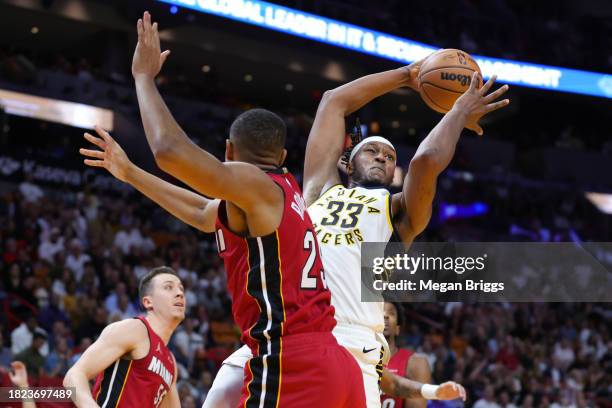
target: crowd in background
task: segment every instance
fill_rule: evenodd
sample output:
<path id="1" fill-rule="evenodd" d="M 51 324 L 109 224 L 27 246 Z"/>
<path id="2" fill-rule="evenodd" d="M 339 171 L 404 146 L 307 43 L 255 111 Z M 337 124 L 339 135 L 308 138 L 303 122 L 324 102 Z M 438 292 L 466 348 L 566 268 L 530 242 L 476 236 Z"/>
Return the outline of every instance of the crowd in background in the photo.
<path id="1" fill-rule="evenodd" d="M 8 161 L 0 165 L 0 387 L 9 383 L 2 372 L 14 359 L 26 362 L 32 384 L 55 384 L 108 323 L 141 314 L 137 293 L 138 279 L 152 267 L 166 264 L 177 271 L 186 289 L 187 317 L 169 343 L 179 365 L 179 391 L 183 407 L 200 406 L 223 359 L 239 346 L 239 332 L 232 320 L 224 273 L 213 239 L 186 226 L 131 190 L 94 188 L 85 180 L 79 185 L 41 179 L 42 173 L 12 172 Z M 609 304 L 584 303 L 500 304 L 423 303 L 406 305 L 399 344 L 427 354 L 436 383 L 451 379 L 467 386 L 469 402 L 479 408 L 612 406 L 612 309 Z M 460 147 L 451 168 L 440 180 L 431 223 L 419 239 L 433 241 L 499 241 L 556 242 L 611 241 L 610 218 L 587 201 L 579 184 L 558 185 L 545 180 L 541 158 L 529 149 L 553 147 L 573 152 L 591 150 L 603 155 L 612 155 L 612 143 L 597 121 L 583 121 L 579 112 L 560 121 L 541 120 L 541 100 L 524 98 L 519 121 L 505 121 L 504 126 L 486 126 L 488 138 L 510 141 L 517 154 L 512 164 L 478 172 L 480 158 L 463 154 Z M 570 2 L 489 0 L 352 2 L 296 0 L 279 3 L 431 44 L 462 48 L 472 53 L 601 71 L 611 70 L 612 20 L 570 13 Z M 24 91 L 104 106 L 135 119 L 138 112 L 129 74 L 127 58 L 122 72 L 112 72 L 99 60 L 42 52 L 0 42 L 0 80 L 17 85 Z M 157 81 L 164 95 L 178 96 L 172 107 L 204 102 L 200 110 L 175 109 L 192 117 L 180 123 L 194 140 L 221 158 L 229 121 L 252 101 L 242 101 L 227 94 L 212 72 L 206 82 L 182 75 L 162 75 Z M 76 128 L 13 117 L 0 122 L 0 154 L 20 156 L 47 164 L 83 169 L 77 154 L 81 142 Z M 305 143 L 320 93 L 313 93 L 312 112 L 297 111 L 279 98 L 279 110 L 288 124 L 288 167 L 300 178 Z M 370 132 L 390 136 L 400 148 L 417 146 L 430 129 L 396 127 L 367 117 Z M 475 216 L 450 218 L 442 214 L 444 205 L 469 205 L 477 202 L 486 203 L 487 211 Z M 134 162 L 147 164 L 139 146 L 124 146 Z M 453 407 L 461 404 L 434 401 L 432 407 Z M 92 80 L 108 84 L 95 89 Z M 401 157 L 404 168 L 408 157 Z"/>

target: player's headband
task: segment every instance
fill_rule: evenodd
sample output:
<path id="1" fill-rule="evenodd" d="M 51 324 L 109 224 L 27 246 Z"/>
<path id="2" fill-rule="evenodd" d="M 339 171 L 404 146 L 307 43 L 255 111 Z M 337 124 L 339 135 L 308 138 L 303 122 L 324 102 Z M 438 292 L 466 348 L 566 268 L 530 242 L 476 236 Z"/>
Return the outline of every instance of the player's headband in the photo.
<path id="1" fill-rule="evenodd" d="M 358 152 L 366 143 L 377 142 L 382 143 L 390 147 L 395 151 L 396 151 L 395 147 L 393 145 L 390 141 L 385 138 L 381 136 L 371 136 L 364 139 L 355 146 L 354 147 L 351 152 L 348 162 L 350 163 Z"/>

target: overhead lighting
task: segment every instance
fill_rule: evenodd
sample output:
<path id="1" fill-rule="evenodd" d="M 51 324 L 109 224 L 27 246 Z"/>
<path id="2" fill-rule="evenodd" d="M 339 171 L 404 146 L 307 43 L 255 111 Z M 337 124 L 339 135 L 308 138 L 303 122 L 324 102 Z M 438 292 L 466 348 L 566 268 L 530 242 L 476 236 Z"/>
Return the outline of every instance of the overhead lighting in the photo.
<path id="1" fill-rule="evenodd" d="M 391 122 L 391 127 L 395 129 L 400 127 L 400 125 L 399 121 L 395 120 Z"/>
<path id="2" fill-rule="evenodd" d="M 400 104 L 399 106 L 399 110 L 402 112 L 406 112 L 407 110 L 407 105 L 405 104 Z"/>
<path id="3" fill-rule="evenodd" d="M 170 9 L 170 13 L 173 14 L 177 14 L 178 12 L 178 7 L 176 6 L 171 6 Z"/>
<path id="4" fill-rule="evenodd" d="M 33 34 L 37 34 L 39 32 L 39 28 L 37 26 L 33 26 L 32 28 L 31 26 L 31 33 Z"/>
<path id="5" fill-rule="evenodd" d="M 247 82 L 251 82 L 253 80 L 253 76 L 250 74 L 246 74 L 244 77 L 244 81 Z"/>
<path id="6" fill-rule="evenodd" d="M 284 88 L 285 88 L 286 91 L 291 92 L 294 88 L 293 84 L 289 83 L 287 83 Z"/>
<path id="7" fill-rule="evenodd" d="M 202 68 L 202 72 L 207 73 L 211 71 L 211 67 L 208 65 L 203 65 Z"/>

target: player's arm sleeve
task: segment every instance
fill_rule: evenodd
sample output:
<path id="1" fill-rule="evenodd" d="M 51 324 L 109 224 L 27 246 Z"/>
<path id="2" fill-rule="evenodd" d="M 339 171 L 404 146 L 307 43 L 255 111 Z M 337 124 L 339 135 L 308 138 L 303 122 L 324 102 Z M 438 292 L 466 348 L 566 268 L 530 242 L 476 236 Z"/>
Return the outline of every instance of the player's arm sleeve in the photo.
<path id="1" fill-rule="evenodd" d="M 163 208 L 174 216 L 187 224 L 204 232 L 214 232 L 215 222 L 219 200 L 210 200 L 187 189 L 179 187 L 151 174 L 136 166 L 132 166 L 127 173 L 126 181 L 143 194 Z"/>
<path id="2" fill-rule="evenodd" d="M 64 387 L 75 387 L 75 403 L 78 408 L 96 406 L 88 382 L 122 356 L 133 350 L 139 340 L 143 339 L 147 336 L 145 327 L 135 319 L 130 319 L 111 324 L 104 329 L 97 340 L 86 350 L 75 364 L 69 369 L 64 378 L 63 383 Z"/>
<path id="3" fill-rule="evenodd" d="M 407 363 L 406 370 L 406 378 L 425 384 L 431 383 L 431 370 L 426 356 L 419 354 L 413 354 Z M 406 400 L 406 406 L 418 408 L 427 408 L 427 402 L 420 394 L 419 397 Z"/>
<path id="4" fill-rule="evenodd" d="M 456 146 L 467 119 L 466 114 L 455 109 L 451 109 L 420 144 L 409 166 L 408 172 L 404 179 L 402 192 L 394 195 L 392 206 L 395 223 L 403 243 L 411 243 L 417 235 L 425 229 L 431 217 L 432 205 L 436 190 L 437 178 L 449 165 L 454 155 Z"/>
<path id="5" fill-rule="evenodd" d="M 344 152 L 345 134 L 345 117 L 349 115 L 377 97 L 403 86 L 411 85 L 412 70 L 410 66 L 365 76 L 334 89 L 325 92 L 319 105 L 313 125 L 307 141 L 304 169 L 304 195 L 307 205 L 311 205 L 324 190 L 340 182 L 337 166 L 338 161 Z"/>
<path id="6" fill-rule="evenodd" d="M 158 91 L 153 79 L 138 78 L 136 82 L 137 97 L 147 140 L 159 167 L 205 196 L 231 201 L 246 211 L 256 205 L 275 202 L 279 200 L 280 191 L 275 184 L 262 170 L 251 164 L 236 162 L 221 162 L 215 157 L 192 142 L 176 122 Z"/>

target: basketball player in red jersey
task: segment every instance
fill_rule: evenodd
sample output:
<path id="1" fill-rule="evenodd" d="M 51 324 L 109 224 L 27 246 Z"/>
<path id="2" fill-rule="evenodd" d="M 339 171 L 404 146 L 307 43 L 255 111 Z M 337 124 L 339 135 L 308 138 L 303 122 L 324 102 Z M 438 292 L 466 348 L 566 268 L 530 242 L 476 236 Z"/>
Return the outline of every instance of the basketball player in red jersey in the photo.
<path id="1" fill-rule="evenodd" d="M 152 270 L 141 279 L 139 286 L 139 294 L 141 302 L 146 311 L 146 316 L 125 320 L 108 325 L 102 332 L 99 337 L 83 354 L 66 375 L 63 382 L 64 387 L 75 387 L 75 403 L 79 408 L 88 407 L 115 407 L 122 408 L 141 407 L 145 408 L 170 407 L 180 407 L 176 383 L 177 371 L 174 357 L 166 346 L 175 329 L 185 317 L 185 302 L 183 285 L 172 269 L 167 267 L 160 267 Z M 93 390 L 89 389 L 89 380 L 97 376 Z"/>
<path id="2" fill-rule="evenodd" d="M 271 112 L 255 108 L 242 114 L 231 125 L 229 139 L 226 143 L 226 161 L 222 162 L 193 143 L 175 121 L 158 92 L 154 80 L 169 52 L 161 53 L 157 23 L 152 23 L 150 14 L 146 12 L 137 24 L 138 40 L 132 67 L 146 137 L 159 167 L 204 195 L 218 199 L 206 203 L 203 213 L 202 229 L 215 232 L 220 254 L 225 264 L 234 320 L 242 329 L 242 339 L 251 349 L 253 356 L 246 365 L 241 405 L 247 407 L 364 407 L 364 395 L 362 379 L 357 363 L 347 351 L 338 345 L 331 332 L 336 323 L 324 277 L 316 236 L 300 190 L 292 175 L 280 168 L 286 156 L 285 143 L 286 129 L 282 120 Z"/>
<path id="3" fill-rule="evenodd" d="M 389 346 L 391 357 L 387 365 L 386 369 L 393 374 L 425 384 L 431 383 L 431 371 L 427 357 L 412 350 L 397 347 L 396 339 L 400 332 L 403 314 L 398 310 L 400 307 L 393 303 L 385 302 L 384 307 L 384 317 L 385 325 L 384 334 Z M 427 400 L 420 398 L 404 399 L 383 394 L 381 396 L 381 408 L 426 408 L 427 404 Z"/>

